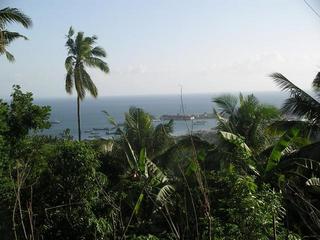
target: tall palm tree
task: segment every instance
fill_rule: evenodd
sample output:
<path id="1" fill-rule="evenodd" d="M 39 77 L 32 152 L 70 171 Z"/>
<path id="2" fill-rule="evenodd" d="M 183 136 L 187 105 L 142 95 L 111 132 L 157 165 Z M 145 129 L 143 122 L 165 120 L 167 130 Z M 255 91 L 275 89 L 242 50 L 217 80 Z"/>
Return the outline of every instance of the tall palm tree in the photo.
<path id="1" fill-rule="evenodd" d="M 104 49 L 100 47 L 95 45 L 97 38 L 96 36 L 89 37 L 85 36 L 83 32 L 78 32 L 76 36 L 72 27 L 70 27 L 67 37 L 66 47 L 68 51 L 68 55 L 65 61 L 65 67 L 67 71 L 65 86 L 67 93 L 72 94 L 74 85 L 77 93 L 77 107 L 78 129 L 78 136 L 79 142 L 81 139 L 81 134 L 80 111 L 80 103 L 85 97 L 87 91 L 94 97 L 96 98 L 98 94 L 98 91 L 95 85 L 90 76 L 86 70 L 86 67 L 91 67 L 100 69 L 102 72 L 107 73 L 109 72 L 108 64 L 101 59 L 102 57 L 106 57 L 106 53 Z"/>
<path id="2" fill-rule="evenodd" d="M 26 28 L 28 28 L 32 26 L 32 21 L 29 17 L 19 10 L 15 8 L 11 8 L 7 7 L 8 8 L 0 9 L 0 55 L 6 55 L 6 58 L 11 62 L 15 60 L 14 56 L 6 49 L 9 44 L 13 41 L 20 38 L 27 40 L 27 38 L 23 35 L 17 32 L 12 32 L 7 30 L 7 25 L 11 23 L 17 23 L 21 25 Z"/>

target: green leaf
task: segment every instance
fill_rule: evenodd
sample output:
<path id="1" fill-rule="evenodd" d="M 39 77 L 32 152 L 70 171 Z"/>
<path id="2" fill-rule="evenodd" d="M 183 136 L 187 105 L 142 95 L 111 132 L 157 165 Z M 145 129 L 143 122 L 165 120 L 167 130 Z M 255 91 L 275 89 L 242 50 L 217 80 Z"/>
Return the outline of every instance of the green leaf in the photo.
<path id="1" fill-rule="evenodd" d="M 314 178 L 311 178 L 306 181 L 306 185 L 309 186 L 311 186 L 320 187 L 320 178 L 312 177 Z"/>
<path id="2" fill-rule="evenodd" d="M 291 128 L 284 134 L 283 134 L 275 145 L 268 160 L 265 172 L 269 172 L 275 168 L 278 164 L 280 161 L 282 154 L 292 143 L 298 137 L 300 130 L 297 128 Z"/>
<path id="3" fill-rule="evenodd" d="M 220 133 L 224 139 L 233 144 L 241 150 L 246 156 L 251 157 L 253 155 L 251 150 L 247 145 L 243 139 L 239 136 L 235 134 L 229 132 L 221 131 L 220 132 Z"/>
<path id="4" fill-rule="evenodd" d="M 139 158 L 138 165 L 140 172 L 144 172 L 147 179 L 148 177 L 148 169 L 146 167 L 146 149 L 144 148 L 142 149 L 141 149 Z"/>
<path id="5" fill-rule="evenodd" d="M 102 112 L 107 116 L 107 119 L 109 122 L 111 124 L 115 127 L 119 126 L 118 125 L 116 121 L 107 111 L 103 110 Z"/>
<path id="6" fill-rule="evenodd" d="M 142 200 L 143 202 L 144 195 L 142 192 L 139 196 L 139 197 L 134 207 L 134 210 L 133 211 L 135 215 L 137 215 L 141 206 Z"/>
<path id="7" fill-rule="evenodd" d="M 199 167 L 197 163 L 192 159 L 190 159 L 190 162 L 186 170 L 186 175 L 189 176 L 198 171 L 199 171 Z"/>
<path id="8" fill-rule="evenodd" d="M 237 147 L 238 151 L 239 150 L 242 157 L 247 166 L 254 174 L 259 176 L 260 174 L 258 170 L 256 168 L 256 164 L 254 160 L 253 152 L 252 151 L 245 142 L 243 138 L 244 137 L 239 136 L 229 132 L 220 131 L 220 133 L 224 139 L 232 144 Z"/>
<path id="9" fill-rule="evenodd" d="M 158 193 L 156 197 L 156 199 L 160 204 L 164 205 L 170 202 L 170 198 L 172 195 L 175 189 L 174 188 L 172 185 L 166 185 L 162 187 Z"/>

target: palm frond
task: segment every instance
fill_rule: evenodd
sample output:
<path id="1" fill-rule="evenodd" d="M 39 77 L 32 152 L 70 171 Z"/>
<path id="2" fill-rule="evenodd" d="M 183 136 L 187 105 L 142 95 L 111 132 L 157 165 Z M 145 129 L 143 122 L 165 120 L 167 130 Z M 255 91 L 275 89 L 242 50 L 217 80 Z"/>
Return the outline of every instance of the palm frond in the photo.
<path id="1" fill-rule="evenodd" d="M 68 51 L 68 55 L 72 56 L 76 56 L 77 54 L 77 52 L 75 44 L 74 39 L 70 38 L 69 37 L 65 45 L 66 46 Z"/>
<path id="2" fill-rule="evenodd" d="M 307 117 L 309 121 L 314 122 L 319 122 L 320 120 L 320 103 L 315 100 L 312 98 L 307 98 L 300 96 L 296 95 L 295 97 L 288 98 L 284 103 L 282 107 L 282 111 L 285 113 L 290 113 L 300 117 Z"/>
<path id="3" fill-rule="evenodd" d="M 29 40 L 28 39 L 26 36 L 22 35 L 17 32 L 3 31 L 1 31 L 0 38 L 0 44 L 2 44 L 2 43 L 6 45 L 10 44 L 13 41 L 17 39 L 21 38 L 25 40 Z"/>
<path id="4" fill-rule="evenodd" d="M 74 34 L 74 30 L 72 26 L 70 26 L 67 36 L 67 38 L 71 38 Z"/>
<path id="5" fill-rule="evenodd" d="M 78 32 L 77 36 L 75 38 L 74 43 L 76 51 L 76 52 L 79 56 L 81 53 L 83 43 L 84 32 Z"/>
<path id="6" fill-rule="evenodd" d="M 92 96 L 96 98 L 98 95 L 98 90 L 94 83 L 93 82 L 89 74 L 82 68 L 81 71 L 83 84 L 84 88 L 88 90 Z"/>
<path id="7" fill-rule="evenodd" d="M 101 47 L 97 46 L 95 47 L 91 50 L 91 54 L 94 56 L 99 57 L 106 57 L 106 51 Z"/>
<path id="8" fill-rule="evenodd" d="M 14 22 L 22 25 L 23 27 L 28 28 L 32 26 L 32 21 L 30 17 L 29 17 L 18 9 L 17 8 L 13 8 L 7 7 L 8 8 L 1 9 L 0 12 L 0 24 L 3 25 Z"/>
<path id="9" fill-rule="evenodd" d="M 283 134 L 290 129 L 294 127 L 300 129 L 300 135 L 303 137 L 308 138 L 312 138 L 317 136 L 320 132 L 320 126 L 317 124 L 313 124 L 312 122 L 306 121 L 296 120 L 292 121 L 286 120 L 278 120 L 269 125 L 267 131 L 272 134 L 275 135 Z"/>
<path id="10" fill-rule="evenodd" d="M 75 68 L 74 75 L 74 77 L 75 87 L 79 98 L 82 100 L 84 99 L 86 94 L 85 91 L 83 84 L 83 80 L 81 72 L 81 69 L 77 68 Z"/>
<path id="11" fill-rule="evenodd" d="M 107 119 L 110 124 L 115 127 L 118 127 L 118 124 L 114 118 L 114 117 L 111 116 L 107 111 L 103 110 L 102 112 L 107 116 Z"/>
<path id="12" fill-rule="evenodd" d="M 9 62 L 14 62 L 15 60 L 15 58 L 9 51 L 5 50 L 5 53 L 6 57 Z"/>
<path id="13" fill-rule="evenodd" d="M 133 138 L 129 140 L 137 139 L 136 140 L 141 143 L 142 137 L 147 138 L 149 133 L 150 132 L 151 132 L 153 128 L 151 116 L 147 113 L 142 110 L 144 109 L 133 107 L 129 107 L 129 112 L 125 114 L 125 126 L 124 126 L 127 133 L 129 135 Z"/>
<path id="14" fill-rule="evenodd" d="M 65 61 L 65 68 L 67 71 L 68 72 L 73 69 L 74 61 L 74 57 L 72 56 L 68 56 Z"/>
<path id="15" fill-rule="evenodd" d="M 274 73 L 270 75 L 276 83 L 282 90 L 290 93 L 291 97 L 286 100 L 282 108 L 283 112 L 287 113 L 291 113 L 301 117 L 304 116 L 308 117 L 311 121 L 318 120 L 319 122 L 320 116 L 320 103 L 315 99 L 304 91 L 298 87 L 289 80 L 279 73 Z"/>
<path id="16" fill-rule="evenodd" d="M 301 95 L 306 95 L 306 93 L 301 89 L 294 84 L 283 75 L 280 73 L 273 73 L 269 76 L 274 79 L 275 83 L 280 87 L 282 91 L 288 92 L 292 95 L 290 96 Z"/>
<path id="17" fill-rule="evenodd" d="M 72 94 L 73 84 L 74 81 L 73 76 L 73 71 L 71 70 L 70 69 L 67 73 L 66 77 L 65 88 L 67 93 Z"/>
<path id="18" fill-rule="evenodd" d="M 86 65 L 90 67 L 94 67 L 98 68 L 102 71 L 106 73 L 110 72 L 109 71 L 109 69 L 108 64 L 99 58 L 95 57 L 90 57 L 84 60 L 84 61 Z"/>
<path id="19" fill-rule="evenodd" d="M 175 188 L 171 185 L 167 184 L 160 188 L 160 189 L 156 196 L 156 201 L 158 201 L 161 205 L 165 205 L 169 203 L 170 203 L 170 199 L 175 190 Z"/>
<path id="20" fill-rule="evenodd" d="M 238 103 L 238 101 L 236 97 L 232 95 L 226 95 L 228 94 L 224 95 L 215 98 L 214 97 L 212 101 L 217 105 L 219 111 L 222 115 L 226 114 L 230 115 L 234 113 L 235 110 Z"/>
<path id="21" fill-rule="evenodd" d="M 319 92 L 320 90 L 320 72 L 318 72 L 314 80 L 313 80 L 312 84 L 314 91 Z"/>
<path id="22" fill-rule="evenodd" d="M 260 103 L 259 102 L 257 98 L 252 94 L 245 96 L 244 96 L 240 93 L 239 97 L 240 101 L 240 108 L 243 105 L 256 106 Z"/>
<path id="23" fill-rule="evenodd" d="M 233 122 L 231 121 L 228 120 L 230 119 L 225 118 L 219 114 L 216 110 L 214 110 L 215 118 L 217 121 L 217 126 L 216 128 L 220 131 L 231 132 L 235 132 L 235 126 L 233 126 Z"/>
<path id="24" fill-rule="evenodd" d="M 306 181 L 306 184 L 307 186 L 320 187 L 320 178 L 314 177 L 311 178 Z"/>
<path id="25" fill-rule="evenodd" d="M 152 184 L 158 185 L 156 184 L 158 184 L 167 182 L 168 180 L 167 176 L 159 169 L 159 167 L 148 158 L 147 157 L 145 162 L 148 170 L 149 176 L 153 177 L 152 178 Z"/>
<path id="26" fill-rule="evenodd" d="M 97 39 L 97 37 L 95 36 L 91 36 L 93 37 L 85 37 L 83 41 L 89 46 L 91 46 L 95 44 Z"/>
<path id="27" fill-rule="evenodd" d="M 162 123 L 158 125 L 155 127 L 155 131 L 154 135 L 157 136 L 169 135 L 169 134 L 173 132 L 173 125 L 174 121 L 172 120 L 170 120 L 170 121 L 166 123 Z"/>
<path id="28" fill-rule="evenodd" d="M 258 107 L 258 112 L 262 120 L 273 121 L 280 118 L 281 113 L 280 113 L 279 109 L 274 106 L 265 104 L 260 104 Z"/>

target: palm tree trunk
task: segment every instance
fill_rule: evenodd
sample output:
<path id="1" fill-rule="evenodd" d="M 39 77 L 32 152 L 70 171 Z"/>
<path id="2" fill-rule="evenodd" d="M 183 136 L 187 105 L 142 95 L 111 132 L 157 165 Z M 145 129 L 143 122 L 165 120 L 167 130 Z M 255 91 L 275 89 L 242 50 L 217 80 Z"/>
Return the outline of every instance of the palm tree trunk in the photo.
<path id="1" fill-rule="evenodd" d="M 77 100 L 77 112 L 78 128 L 78 140 L 81 141 L 81 129 L 80 114 L 80 99 L 78 95 Z"/>

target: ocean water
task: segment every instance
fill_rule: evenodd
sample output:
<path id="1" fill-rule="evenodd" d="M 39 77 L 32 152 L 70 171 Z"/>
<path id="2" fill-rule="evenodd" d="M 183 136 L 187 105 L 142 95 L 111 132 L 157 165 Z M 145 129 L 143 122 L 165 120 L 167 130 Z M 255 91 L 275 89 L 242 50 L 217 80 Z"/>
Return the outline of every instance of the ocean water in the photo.
<path id="1" fill-rule="evenodd" d="M 112 126 L 108 121 L 106 115 L 101 111 L 105 110 L 119 123 L 124 123 L 124 113 L 132 106 L 143 108 L 147 112 L 156 117 L 166 114 L 175 114 L 182 113 L 180 95 L 134 96 L 101 97 L 97 99 L 85 99 L 81 104 L 81 125 L 83 138 L 90 138 L 93 134 L 88 132 L 94 128 L 111 128 Z M 51 128 L 42 132 L 42 134 L 58 136 L 67 128 L 71 130 L 71 134 L 75 137 L 77 136 L 77 124 L 76 101 L 75 97 L 66 99 L 36 99 L 35 103 L 41 105 L 47 105 L 51 106 L 51 121 L 60 121 L 60 124 L 52 124 Z M 212 113 L 214 106 L 211 99 L 222 94 L 214 94 L 187 94 L 183 95 L 184 110 L 186 114 L 191 114 Z M 203 125 L 195 125 L 188 121 L 174 121 L 174 135 L 179 135 L 186 134 L 188 129 L 194 131 L 214 129 L 216 123 L 214 119 L 208 119 Z M 271 104 L 280 107 L 287 96 L 286 93 L 278 92 L 253 92 L 262 103 Z M 108 137 L 105 131 L 94 131 L 94 134 L 101 137 Z M 153 124 L 159 124 L 157 121 Z"/>

